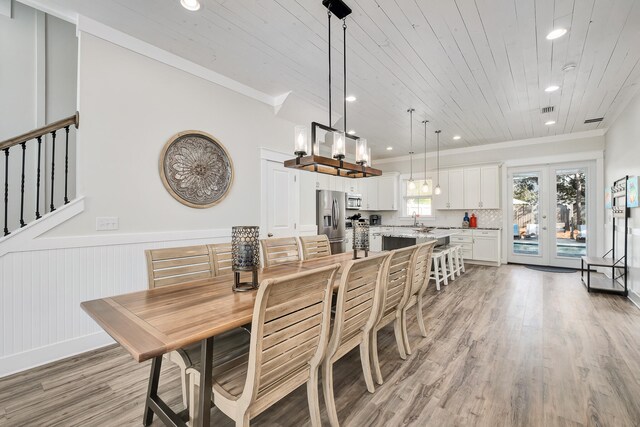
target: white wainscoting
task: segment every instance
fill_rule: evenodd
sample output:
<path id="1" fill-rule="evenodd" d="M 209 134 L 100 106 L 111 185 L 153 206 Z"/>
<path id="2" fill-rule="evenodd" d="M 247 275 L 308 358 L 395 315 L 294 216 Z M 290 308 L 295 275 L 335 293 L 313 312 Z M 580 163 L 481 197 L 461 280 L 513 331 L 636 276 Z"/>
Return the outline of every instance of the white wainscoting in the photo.
<path id="1" fill-rule="evenodd" d="M 113 341 L 89 318 L 79 306 L 82 301 L 142 290 L 147 287 L 146 268 L 144 254 L 144 249 L 213 243 L 230 241 L 230 229 L 124 235 L 104 234 L 106 235 L 33 240 L 41 246 L 18 252 L 12 252 L 0 257 L 0 377 L 106 345 Z"/>

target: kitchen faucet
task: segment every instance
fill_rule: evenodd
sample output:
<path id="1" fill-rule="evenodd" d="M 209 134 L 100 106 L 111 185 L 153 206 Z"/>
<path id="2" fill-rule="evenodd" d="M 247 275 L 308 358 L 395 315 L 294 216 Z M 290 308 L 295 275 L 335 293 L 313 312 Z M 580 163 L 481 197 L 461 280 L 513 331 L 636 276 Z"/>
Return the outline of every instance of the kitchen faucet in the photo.
<path id="1" fill-rule="evenodd" d="M 413 226 L 416 227 L 418 226 L 417 219 L 418 216 L 416 212 L 414 211 L 412 215 L 412 217 L 414 220 Z"/>

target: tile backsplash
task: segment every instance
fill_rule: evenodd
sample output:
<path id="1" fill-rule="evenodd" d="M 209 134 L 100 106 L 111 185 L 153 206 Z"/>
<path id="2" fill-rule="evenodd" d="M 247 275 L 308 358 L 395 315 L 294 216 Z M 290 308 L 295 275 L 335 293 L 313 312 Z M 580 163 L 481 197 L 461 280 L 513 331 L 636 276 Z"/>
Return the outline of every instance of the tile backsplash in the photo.
<path id="1" fill-rule="evenodd" d="M 478 227 L 502 228 L 503 224 L 503 211 L 500 209 L 487 209 L 485 210 L 458 210 L 436 211 L 436 218 L 418 218 L 418 223 L 424 222 L 425 225 L 434 226 L 461 227 L 465 211 L 469 213 L 469 217 L 474 212 L 478 220 Z M 380 214 L 382 217 L 382 225 L 404 225 L 413 223 L 413 218 L 400 217 L 398 212 L 364 212 L 363 210 L 362 215 L 366 217 L 370 214 Z"/>

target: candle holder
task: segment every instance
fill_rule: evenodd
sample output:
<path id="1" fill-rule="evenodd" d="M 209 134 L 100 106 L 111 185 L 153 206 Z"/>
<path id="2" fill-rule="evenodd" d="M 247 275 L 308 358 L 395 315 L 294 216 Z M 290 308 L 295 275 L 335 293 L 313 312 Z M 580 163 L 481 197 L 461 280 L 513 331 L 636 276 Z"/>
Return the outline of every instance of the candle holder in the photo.
<path id="1" fill-rule="evenodd" d="M 364 250 L 364 257 L 368 257 L 369 247 L 370 249 L 369 240 L 369 224 L 362 222 L 356 222 L 353 226 L 353 250 L 354 252 L 353 259 L 358 259 L 358 250 Z"/>
<path id="2" fill-rule="evenodd" d="M 234 280 L 233 291 L 240 292 L 258 289 L 259 284 L 258 281 L 258 271 L 260 263 L 259 240 L 259 226 L 234 226 L 232 229 L 232 270 L 234 273 Z M 240 276 L 241 272 L 252 272 L 252 278 L 251 282 L 240 282 Z"/>

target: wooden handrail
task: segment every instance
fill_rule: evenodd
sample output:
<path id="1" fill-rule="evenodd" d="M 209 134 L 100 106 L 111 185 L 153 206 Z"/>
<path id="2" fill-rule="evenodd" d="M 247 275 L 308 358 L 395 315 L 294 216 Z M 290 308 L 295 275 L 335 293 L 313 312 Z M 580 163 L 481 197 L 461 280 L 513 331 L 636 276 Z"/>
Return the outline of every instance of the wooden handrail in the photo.
<path id="1" fill-rule="evenodd" d="M 74 124 L 77 129 L 79 126 L 79 112 L 77 112 L 73 115 L 28 132 L 13 138 L 0 142 L 0 151 L 22 143 L 39 137 Z"/>

